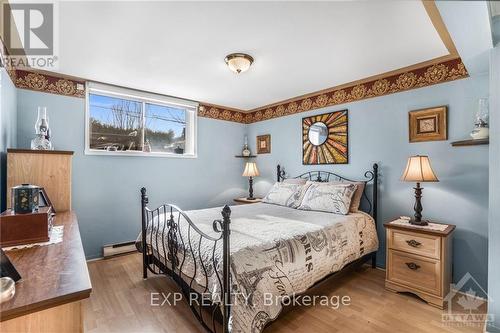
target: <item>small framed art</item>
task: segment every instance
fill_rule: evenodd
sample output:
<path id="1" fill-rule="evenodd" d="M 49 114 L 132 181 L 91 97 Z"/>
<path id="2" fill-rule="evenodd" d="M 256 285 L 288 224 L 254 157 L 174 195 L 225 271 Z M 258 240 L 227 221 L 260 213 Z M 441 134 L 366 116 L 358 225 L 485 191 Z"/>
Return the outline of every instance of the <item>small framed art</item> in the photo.
<path id="1" fill-rule="evenodd" d="M 411 143 L 429 141 L 434 141 L 447 140 L 447 106 L 440 106 L 437 107 L 422 109 L 409 112 L 409 142 Z"/>
<path id="2" fill-rule="evenodd" d="M 268 135 L 263 135 L 257 136 L 257 153 L 259 154 L 263 154 L 270 153 L 271 151 L 271 135 L 267 134 Z"/>

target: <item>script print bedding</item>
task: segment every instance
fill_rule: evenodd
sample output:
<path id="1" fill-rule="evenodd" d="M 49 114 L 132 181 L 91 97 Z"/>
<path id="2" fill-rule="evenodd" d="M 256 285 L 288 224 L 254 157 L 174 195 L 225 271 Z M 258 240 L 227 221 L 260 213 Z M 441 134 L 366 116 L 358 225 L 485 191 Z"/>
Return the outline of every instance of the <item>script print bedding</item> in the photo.
<path id="1" fill-rule="evenodd" d="M 315 283 L 331 273 L 341 270 L 347 264 L 378 249 L 378 241 L 374 221 L 369 215 L 361 212 L 344 215 L 312 211 L 303 211 L 286 207 L 261 203 L 257 204 L 231 207 L 231 268 L 233 293 L 244 297 L 234 297 L 231 309 L 231 324 L 233 332 L 261 332 L 267 323 L 275 319 L 282 310 L 281 302 L 266 302 L 264 297 L 275 299 L 304 292 Z M 215 265 L 211 263 L 212 249 L 208 241 L 199 241 L 199 236 L 192 232 L 188 235 L 186 223 L 180 223 L 178 233 L 183 237 L 185 246 L 180 246 L 178 256 L 185 257 L 181 270 L 184 276 L 189 277 L 194 275 L 196 262 L 197 272 L 195 278 L 197 286 L 192 287 L 199 291 L 208 290 L 217 301 L 220 290 L 214 267 L 222 263 L 222 241 L 215 253 Z M 216 236 L 212 229 L 212 221 L 220 218 L 221 207 L 185 212 L 201 230 L 209 235 Z M 166 239 L 151 237 L 148 229 L 147 242 L 152 248 L 154 254 L 164 262 L 161 250 Z M 154 227 L 161 230 L 164 222 L 160 221 Z M 200 269 L 202 264 L 198 257 L 203 258 L 205 270 Z M 188 237 L 193 245 L 188 246 Z"/>

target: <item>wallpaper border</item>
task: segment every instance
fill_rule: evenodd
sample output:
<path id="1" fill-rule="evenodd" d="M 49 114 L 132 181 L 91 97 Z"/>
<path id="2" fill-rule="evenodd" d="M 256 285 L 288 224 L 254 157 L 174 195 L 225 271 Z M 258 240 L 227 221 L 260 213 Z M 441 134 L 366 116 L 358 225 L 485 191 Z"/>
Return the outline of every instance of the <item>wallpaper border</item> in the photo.
<path id="1" fill-rule="evenodd" d="M 280 102 L 270 106 L 266 106 L 249 111 L 244 111 L 232 108 L 200 102 L 198 115 L 201 117 L 247 124 L 276 118 L 327 107 L 391 94 L 465 78 L 469 76 L 464 64 L 460 58 L 455 58 L 401 72 L 394 72 L 378 75 L 376 79 L 366 79 L 350 83 Z M 65 77 L 33 71 L 15 69 L 8 71 L 16 87 L 19 88 L 80 98 L 85 98 L 85 80 Z"/>
<path id="2" fill-rule="evenodd" d="M 299 113 L 330 106 L 342 104 L 391 94 L 451 81 L 465 78 L 469 76 L 464 64 L 460 58 L 457 58 L 395 74 L 382 75 L 375 79 L 359 83 L 352 83 L 311 94 L 267 107 L 258 108 L 245 115 L 245 123 L 252 123 Z"/>
<path id="3" fill-rule="evenodd" d="M 32 71 L 22 70 L 16 69 L 14 72 L 14 77 L 11 77 L 16 87 L 19 88 L 49 93 L 81 98 L 85 98 L 85 80 L 81 79 L 73 79 Z"/>

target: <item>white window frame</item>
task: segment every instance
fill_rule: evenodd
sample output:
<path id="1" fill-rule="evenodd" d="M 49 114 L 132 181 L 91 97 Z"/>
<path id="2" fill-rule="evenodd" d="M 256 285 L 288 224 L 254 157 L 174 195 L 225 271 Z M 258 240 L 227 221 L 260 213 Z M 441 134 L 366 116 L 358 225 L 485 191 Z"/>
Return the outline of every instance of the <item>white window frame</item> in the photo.
<path id="1" fill-rule="evenodd" d="M 187 158 L 197 158 L 197 112 L 199 104 L 196 102 L 130 89 L 93 82 L 86 82 L 85 115 L 85 155 L 123 156 L 158 157 Z M 125 151 L 108 151 L 90 148 L 90 124 L 89 95 L 93 93 L 100 95 L 126 99 L 142 103 L 143 112 L 145 112 L 145 107 L 147 103 L 173 107 L 180 107 L 186 109 L 186 145 L 185 150 L 188 153 L 180 154 L 161 152 Z"/>

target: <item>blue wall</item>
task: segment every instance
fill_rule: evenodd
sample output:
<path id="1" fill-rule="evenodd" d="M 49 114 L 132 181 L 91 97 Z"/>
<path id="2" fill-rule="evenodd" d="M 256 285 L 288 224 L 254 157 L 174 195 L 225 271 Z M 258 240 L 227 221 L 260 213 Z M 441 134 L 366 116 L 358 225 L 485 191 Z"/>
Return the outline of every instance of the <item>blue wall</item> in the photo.
<path id="1" fill-rule="evenodd" d="M 313 169 L 331 170 L 350 177 L 360 177 L 375 162 L 379 163 L 381 170 L 379 220 L 380 248 L 377 260 L 379 266 L 385 267 L 385 234 L 381 224 L 399 215 L 413 215 L 413 184 L 399 181 L 409 155 L 422 154 L 429 155 L 440 182 L 424 184 L 423 198 L 424 216 L 438 221 L 457 225 L 454 242 L 454 280 L 457 281 L 468 271 L 486 288 L 487 282 L 488 240 L 488 146 L 479 146 L 460 148 L 451 147 L 450 142 L 467 138 L 473 126 L 474 116 L 478 98 L 488 96 L 488 74 L 471 78 L 333 107 L 251 124 L 247 130 L 255 149 L 254 139 L 256 135 L 271 134 L 272 147 L 271 154 L 258 156 L 257 163 L 262 175 L 256 179 L 256 193 L 262 196 L 275 180 L 275 165 L 281 163 L 291 176 Z M 301 137 L 301 117 L 338 110 L 349 109 L 349 165 L 302 166 Z M 408 111 L 438 105 L 449 105 L 449 141 L 408 143 Z"/>
<path id="2" fill-rule="evenodd" d="M 0 211 L 4 211 L 6 207 L 6 148 L 16 148 L 17 132 L 17 123 L 16 89 L 4 68 L 0 68 Z"/>
<path id="3" fill-rule="evenodd" d="M 36 119 L 37 106 L 47 106 L 55 149 L 75 151 L 73 162 L 72 192 L 73 198 L 73 209 L 77 212 L 84 247 L 87 258 L 101 257 L 102 245 L 120 242 L 135 240 L 140 230 L 140 213 L 139 190 L 142 185 L 148 188 L 151 207 L 167 202 L 176 204 L 183 209 L 194 209 L 210 207 L 231 203 L 233 198 L 245 193 L 245 179 L 241 176 L 244 162 L 233 157 L 241 150 L 245 125 L 202 118 L 198 118 L 198 159 L 143 157 L 96 156 L 84 155 L 84 99 L 29 91 L 18 89 L 18 147 L 23 148 L 29 147 Z"/>
<path id="4" fill-rule="evenodd" d="M 500 285 L 498 279 L 500 275 L 500 267 L 499 263 L 500 253 L 500 244 L 498 240 L 500 236 L 500 189 L 498 185 L 500 184 L 500 83 L 500 43 L 491 51 L 490 86 L 490 153 L 489 185 L 490 183 L 489 194 L 490 209 L 489 212 L 489 239 L 493 241 L 489 241 L 489 270 L 488 274 L 489 286 L 488 293 L 493 302 L 490 302 L 488 312 L 495 316 L 494 327 L 489 327 L 489 332 L 500 332 Z"/>
<path id="5" fill-rule="evenodd" d="M 87 258 L 100 257 L 102 245 L 134 239 L 139 231 L 139 187 L 148 186 L 152 205 L 173 201 L 186 210 L 226 204 L 246 191 L 246 181 L 241 175 L 244 162 L 232 156 L 240 151 L 243 133 L 248 132 L 252 149 L 255 150 L 255 135 L 272 134 L 272 154 L 258 156 L 257 162 L 262 175 L 256 179 L 255 187 L 257 195 L 264 195 L 274 181 L 276 163 L 282 163 L 291 175 L 314 168 L 301 165 L 301 117 L 347 108 L 349 112 L 349 139 L 350 161 L 348 165 L 324 166 L 320 169 L 334 170 L 349 177 L 358 177 L 376 161 L 381 166 L 380 203 L 380 222 L 386 221 L 396 216 L 412 214 L 413 198 L 412 184 L 398 181 L 409 155 L 428 153 L 441 183 L 424 184 L 424 216 L 443 222 L 457 224 L 454 243 L 454 281 L 458 280 L 468 271 L 486 288 L 488 259 L 488 146 L 452 148 L 449 142 L 466 138 L 472 127 L 477 99 L 488 95 L 489 77 L 485 74 L 457 81 L 262 122 L 249 125 L 199 118 L 198 139 L 199 158 L 194 159 L 100 156 L 84 155 L 84 99 L 74 98 L 17 89 L 18 111 L 18 147 L 27 147 L 32 136 L 37 106 L 42 105 L 48 107 L 55 148 L 75 151 L 73 166 L 73 207 L 78 215 Z M 449 141 L 408 144 L 407 111 L 437 105 L 449 105 Z M 385 267 L 385 246 L 384 231 L 380 223 L 381 242 L 378 264 Z"/>

